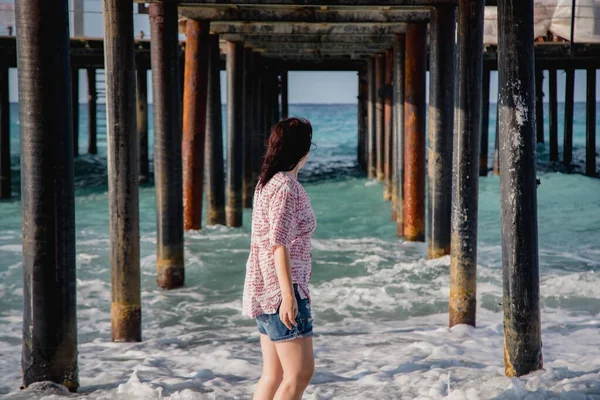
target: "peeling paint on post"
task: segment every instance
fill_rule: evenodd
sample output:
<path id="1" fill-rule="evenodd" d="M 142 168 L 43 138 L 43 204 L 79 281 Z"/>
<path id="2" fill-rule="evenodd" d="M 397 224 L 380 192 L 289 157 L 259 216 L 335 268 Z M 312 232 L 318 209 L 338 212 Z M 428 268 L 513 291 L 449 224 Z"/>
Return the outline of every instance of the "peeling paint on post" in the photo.
<path id="1" fill-rule="evenodd" d="M 184 286 L 184 258 L 182 181 L 181 132 L 181 85 L 179 60 L 177 0 L 166 0 L 160 3 L 151 3 L 149 10 L 151 30 L 151 54 L 153 85 L 154 109 L 154 169 L 157 210 L 157 283 L 160 288 L 171 289 Z"/>
<path id="2" fill-rule="evenodd" d="M 428 209 L 427 230 L 428 260 L 450 254 L 450 227 L 452 196 L 452 158 L 454 114 L 455 62 L 456 58 L 455 47 L 455 39 L 456 13 L 454 6 L 438 6 L 431 9 L 430 41 L 430 80 L 428 162 Z"/>
<path id="3" fill-rule="evenodd" d="M 404 238 L 408 241 L 425 241 L 425 125 L 426 55 L 426 44 L 427 24 L 415 24 L 409 24 L 406 37 L 405 76 L 405 94 L 404 121 L 405 125 L 404 144 Z"/>
<path id="4" fill-rule="evenodd" d="M 376 162 L 376 143 L 377 139 L 376 130 L 376 98 L 375 75 L 375 58 L 371 57 L 368 61 L 367 68 L 367 84 L 368 88 L 367 111 L 367 168 L 368 178 L 372 179 L 376 178 L 377 171 Z"/>
<path id="5" fill-rule="evenodd" d="M 201 22 L 190 20 L 186 22 L 186 44 L 183 97 L 182 164 L 184 223 L 184 230 L 201 230 L 203 200 L 205 136 L 207 103 L 208 69 L 208 46 L 209 22 L 205 21 Z"/>
<path id="6" fill-rule="evenodd" d="M 375 62 L 375 115 L 376 137 L 376 177 L 379 182 L 384 181 L 384 109 L 384 98 L 382 94 L 382 89 L 384 84 L 385 70 L 385 55 L 376 55 Z"/>
<path id="7" fill-rule="evenodd" d="M 405 50 L 406 38 L 404 34 L 399 34 L 394 46 L 394 106 L 396 119 L 394 119 L 395 135 L 394 147 L 396 152 L 394 165 L 396 170 L 396 213 L 397 237 L 403 236 L 404 222 L 404 135 L 405 130 L 404 117 L 405 95 Z"/>
<path id="8" fill-rule="evenodd" d="M 507 376 L 521 376 L 542 368 L 542 355 L 538 251 L 536 163 L 535 143 L 536 122 L 534 94 L 534 78 L 533 17 L 533 2 L 518 0 L 498 0 L 498 42 L 500 131 L 502 253 L 503 272 L 504 348 L 505 370 Z"/>
<path id="9" fill-rule="evenodd" d="M 393 51 L 389 49 L 386 53 L 385 62 L 385 83 L 383 92 L 384 96 L 384 191 L 383 196 L 384 200 L 388 201 L 392 199 L 392 188 L 393 184 L 392 179 L 393 149 L 393 138 L 392 134 L 393 124 L 392 113 L 393 101 L 392 92 L 393 70 Z"/>
<path id="10" fill-rule="evenodd" d="M 549 70 L 549 155 L 550 161 L 559 161 L 558 148 L 558 117 L 557 94 L 557 70 L 553 68 Z"/>
<path id="11" fill-rule="evenodd" d="M 587 73 L 586 120 L 586 175 L 593 177 L 597 176 L 596 169 L 596 72 L 595 68 L 588 68 Z"/>
<path id="12" fill-rule="evenodd" d="M 465 324 L 476 326 L 476 283 L 477 261 L 477 234 L 479 159 L 481 127 L 481 96 L 483 53 L 483 28 L 484 2 L 477 0 L 459 0 L 458 13 L 458 44 L 456 110 L 454 133 L 454 147 L 452 171 L 451 254 L 449 313 L 449 325 Z"/>

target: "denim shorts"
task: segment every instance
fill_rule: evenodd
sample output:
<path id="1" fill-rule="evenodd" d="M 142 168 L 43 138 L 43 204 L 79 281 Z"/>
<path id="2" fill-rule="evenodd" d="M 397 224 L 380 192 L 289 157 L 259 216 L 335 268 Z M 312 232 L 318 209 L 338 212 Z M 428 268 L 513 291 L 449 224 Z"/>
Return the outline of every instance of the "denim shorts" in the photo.
<path id="1" fill-rule="evenodd" d="M 256 317 L 257 325 L 259 333 L 270 336 L 269 337 L 272 342 L 282 342 L 292 340 L 297 338 L 301 338 L 313 336 L 312 319 L 310 307 L 308 299 L 301 299 L 299 294 L 297 285 L 294 283 L 294 291 L 298 306 L 298 312 L 296 318 L 297 326 L 292 325 L 291 331 L 280 321 L 279 312 L 272 314 L 263 314 Z"/>

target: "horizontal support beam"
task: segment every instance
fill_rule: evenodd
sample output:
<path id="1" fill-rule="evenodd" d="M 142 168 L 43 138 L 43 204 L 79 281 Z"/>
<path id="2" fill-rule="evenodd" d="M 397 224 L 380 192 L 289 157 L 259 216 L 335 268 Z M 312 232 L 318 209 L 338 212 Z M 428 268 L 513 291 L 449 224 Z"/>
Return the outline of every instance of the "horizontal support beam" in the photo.
<path id="1" fill-rule="evenodd" d="M 247 5 L 267 7 L 268 6 L 300 6 L 323 7 L 355 7 L 359 6 L 378 7 L 399 7 L 404 6 L 415 7 L 426 7 L 440 5 L 457 5 L 459 0 L 179 0 L 180 7 L 199 5 L 222 5 L 243 6 Z M 162 0 L 134 0 L 135 3 L 157 3 L 162 2 Z"/>
<path id="2" fill-rule="evenodd" d="M 286 43 L 282 44 L 276 43 L 270 43 L 262 42 L 262 43 L 247 41 L 245 45 L 257 51 L 289 53 L 323 51 L 321 52 L 335 51 L 348 53 L 357 52 L 377 52 L 384 51 L 391 48 L 393 46 L 393 42 L 383 43 L 370 43 L 366 44 L 348 43 Z"/>
<path id="3" fill-rule="evenodd" d="M 247 36 L 236 34 L 221 35 L 221 39 L 227 41 L 244 41 L 251 44 L 273 43 L 282 45 L 288 43 L 354 43 L 359 44 L 382 43 L 392 43 L 396 36 L 394 35 L 332 35 L 324 34 L 288 35 L 257 35 Z"/>
<path id="4" fill-rule="evenodd" d="M 355 8 L 335 10 L 305 7 L 285 8 L 270 8 L 250 7 L 246 8 L 230 7 L 179 7 L 179 14 L 186 18 L 196 20 L 239 22 L 294 22 L 317 23 L 364 23 L 385 22 L 389 23 L 427 21 L 430 15 L 429 8 L 399 9 L 384 9 L 380 10 Z"/>
<path id="5" fill-rule="evenodd" d="M 319 24 L 297 23 L 264 23 L 211 23 L 211 33 L 220 34 L 257 35 L 365 35 L 389 35 L 401 33 L 405 33 L 408 25 L 404 23 L 376 23 L 354 24 Z"/>

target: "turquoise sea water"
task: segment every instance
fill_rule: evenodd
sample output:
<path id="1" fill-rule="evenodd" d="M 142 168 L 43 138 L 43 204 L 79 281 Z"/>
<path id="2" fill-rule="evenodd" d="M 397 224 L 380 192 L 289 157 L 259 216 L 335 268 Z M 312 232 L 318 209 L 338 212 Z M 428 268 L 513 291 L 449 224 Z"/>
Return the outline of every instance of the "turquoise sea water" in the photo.
<path id="1" fill-rule="evenodd" d="M 459 327 L 447 329 L 447 310 L 449 257 L 426 262 L 424 244 L 406 243 L 396 237 L 389 204 L 382 200 L 382 185 L 368 180 L 357 168 L 356 105 L 291 105 L 290 114 L 308 117 L 313 123 L 317 146 L 300 178 L 309 193 L 319 224 L 314 237 L 312 293 L 314 301 L 316 373 L 305 399 L 522 398 L 600 398 L 600 275 L 600 180 L 556 171 L 561 166 L 548 164 L 547 146 L 538 146 L 538 174 L 543 182 L 538 190 L 538 214 L 545 370 L 516 381 L 503 377 L 499 177 L 480 178 L 478 285 L 478 328 Z M 166 398 L 178 399 L 249 398 L 260 372 L 260 354 L 254 322 L 240 316 L 241 294 L 250 236 L 250 209 L 244 212 L 244 228 L 213 227 L 185 234 L 186 287 L 169 293 L 155 288 L 155 195 L 152 185 L 140 187 L 140 214 L 143 317 L 143 342 L 138 344 L 110 344 L 110 280 L 105 130 L 99 129 L 98 156 L 86 155 L 86 107 L 81 105 L 80 156 L 75 160 L 78 311 L 81 391 L 88 394 L 85 398 Z M 13 104 L 11 138 L 15 199 L 0 204 L 0 395 L 18 390 L 22 307 L 21 236 L 21 206 L 19 201 L 18 110 Z M 574 164 L 580 167 L 585 161 L 585 105 L 575 104 Z M 495 126 L 495 106 L 490 105 L 490 154 L 492 160 Z M 559 123 L 559 142 L 562 153 L 562 127 Z M 562 106 L 558 117 L 562 124 Z"/>

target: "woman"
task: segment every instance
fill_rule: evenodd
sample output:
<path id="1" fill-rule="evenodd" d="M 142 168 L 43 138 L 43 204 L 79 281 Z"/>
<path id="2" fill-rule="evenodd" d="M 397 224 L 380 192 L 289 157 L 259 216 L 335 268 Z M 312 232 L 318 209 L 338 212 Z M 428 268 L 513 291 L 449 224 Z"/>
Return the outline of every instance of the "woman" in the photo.
<path id="1" fill-rule="evenodd" d="M 308 286 L 311 275 L 311 237 L 316 227 L 316 220 L 307 194 L 297 179 L 298 172 L 304 165 L 308 157 L 312 141 L 312 128 L 308 119 L 288 118 L 278 123 L 272 128 L 264 161 L 254 197 L 251 249 L 246 269 L 243 302 L 243 314 L 256 319 L 263 357 L 263 370 L 254 395 L 255 400 L 278 399 L 300 399 L 312 376 L 314 369 L 312 338 L 312 321 Z"/>

